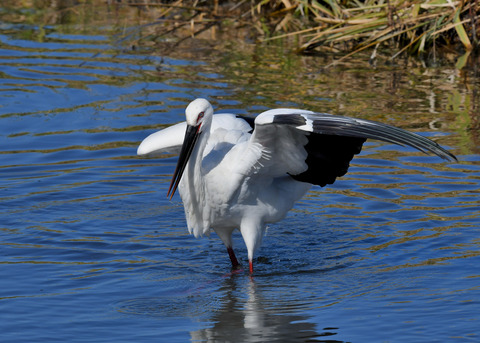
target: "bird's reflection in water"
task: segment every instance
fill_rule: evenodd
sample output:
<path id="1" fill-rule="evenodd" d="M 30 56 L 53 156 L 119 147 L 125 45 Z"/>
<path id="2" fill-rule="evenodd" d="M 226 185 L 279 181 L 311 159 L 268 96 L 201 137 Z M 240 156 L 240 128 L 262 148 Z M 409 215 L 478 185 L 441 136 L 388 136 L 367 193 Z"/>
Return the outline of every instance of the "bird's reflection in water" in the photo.
<path id="1" fill-rule="evenodd" d="M 329 328 L 319 332 L 316 324 L 308 321 L 309 317 L 304 315 L 293 314 L 293 308 L 300 306 L 293 304 L 278 305 L 277 299 L 269 300 L 262 297 L 262 286 L 256 282 L 255 278 L 248 277 L 248 281 L 244 275 L 233 275 L 226 278 L 222 288 L 224 296 L 220 301 L 221 305 L 211 317 L 212 326 L 191 333 L 192 341 L 199 342 L 321 342 L 326 341 L 331 342 L 341 342 L 329 339 L 325 340 L 326 336 L 336 335 L 335 328 Z"/>

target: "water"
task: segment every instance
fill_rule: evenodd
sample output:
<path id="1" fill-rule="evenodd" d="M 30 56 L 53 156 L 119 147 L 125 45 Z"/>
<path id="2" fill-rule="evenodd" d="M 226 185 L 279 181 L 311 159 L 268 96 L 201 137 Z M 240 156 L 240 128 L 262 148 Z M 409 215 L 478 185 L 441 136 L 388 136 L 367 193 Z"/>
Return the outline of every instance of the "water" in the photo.
<path id="1" fill-rule="evenodd" d="M 281 47 L 243 46 L 236 50 L 227 44 L 224 52 L 208 56 L 206 47 L 194 61 L 186 44 L 175 53 L 149 49 L 131 51 L 115 43 L 115 37 L 93 33 L 72 34 L 49 26 L 42 40 L 32 39 L 26 32 L 38 33 L 39 27 L 16 24 L 2 24 L 0 32 L 0 143 L 0 341 L 5 342 L 140 342 L 159 341 L 304 342 L 311 341 L 380 342 L 480 341 L 480 224 L 478 131 L 468 129 L 478 124 L 478 78 L 473 70 L 459 72 L 450 67 L 397 66 L 373 68 L 358 60 L 326 72 L 317 68 L 325 59 L 284 54 Z M 151 132 L 183 119 L 183 109 L 190 100 L 200 96 L 209 98 L 216 107 L 240 114 L 253 114 L 270 107 L 295 106 L 389 122 L 433 138 L 456 153 L 461 162 L 449 164 L 406 148 L 371 142 L 355 160 L 349 173 L 327 189 L 314 188 L 283 221 L 270 226 L 256 262 L 253 279 L 245 272 L 232 274 L 225 250 L 217 236 L 197 240 L 188 234 L 179 196 L 167 201 L 166 191 L 177 159 L 169 154 L 159 159 L 136 157 L 136 145 Z M 235 236 L 238 257 L 246 264 L 246 252 L 240 237 Z"/>

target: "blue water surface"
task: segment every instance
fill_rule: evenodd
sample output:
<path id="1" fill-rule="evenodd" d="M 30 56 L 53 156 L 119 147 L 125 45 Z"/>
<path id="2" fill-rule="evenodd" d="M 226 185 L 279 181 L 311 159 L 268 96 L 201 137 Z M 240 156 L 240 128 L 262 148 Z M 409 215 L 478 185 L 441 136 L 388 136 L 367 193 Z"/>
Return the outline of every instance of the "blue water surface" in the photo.
<path id="1" fill-rule="evenodd" d="M 480 157 L 454 138 L 460 134 L 449 126 L 428 135 L 458 154 L 460 162 L 450 163 L 403 148 L 381 143 L 366 144 L 364 152 L 353 161 L 349 174 L 325 189 L 314 187 L 283 221 L 270 225 L 255 263 L 256 269 L 253 278 L 245 271 L 233 273 L 224 247 L 216 235 L 198 240 L 188 234 L 180 198 L 166 199 L 166 192 L 177 159 L 167 154 L 159 158 L 136 157 L 136 147 L 148 134 L 182 120 L 185 106 L 196 97 L 208 97 L 216 107 L 241 114 L 263 110 L 262 95 L 247 97 L 252 88 L 239 84 L 224 71 L 231 67 L 175 57 L 120 51 L 107 36 L 70 35 L 52 31 L 45 43 L 17 38 L 10 27 L 0 35 L 0 342 L 327 342 L 475 342 L 480 340 Z M 303 100 L 277 96 L 276 106 L 303 107 Z M 244 244 L 237 233 L 234 244 L 242 264 L 247 264 Z M 342 97 L 318 95 L 327 107 Z M 352 97 L 363 85 L 343 90 Z M 419 106 L 418 112 L 430 110 Z"/>

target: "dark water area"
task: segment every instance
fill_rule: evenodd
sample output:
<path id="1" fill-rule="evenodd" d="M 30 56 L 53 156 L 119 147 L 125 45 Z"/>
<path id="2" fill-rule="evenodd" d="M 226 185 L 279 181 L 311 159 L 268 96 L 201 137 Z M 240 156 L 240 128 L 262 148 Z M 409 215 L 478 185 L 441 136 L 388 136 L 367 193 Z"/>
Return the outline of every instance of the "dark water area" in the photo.
<path id="1" fill-rule="evenodd" d="M 417 60 L 400 60 L 396 65 L 372 67 L 360 57 L 327 70 L 321 67 L 331 62 L 332 56 L 297 56 L 280 46 L 189 40 L 173 49 L 165 45 L 132 49 L 105 27 L 67 31 L 64 26 L 41 27 L 30 23 L 1 21 L 0 28 L 0 342 L 189 342 L 475 342 L 480 340 L 480 212 L 479 77 L 474 66 L 459 70 L 448 64 L 428 66 Z M 253 115 L 272 107 L 296 107 L 381 121 L 414 131 L 437 141 L 457 155 L 459 163 L 447 163 L 406 148 L 370 141 L 353 161 L 349 173 L 327 188 L 314 187 L 283 221 L 270 225 L 255 263 L 257 269 L 251 278 L 245 270 L 232 274 L 224 246 L 215 234 L 198 240 L 188 234 L 181 201 L 177 194 L 171 202 L 165 197 L 177 157 L 143 158 L 135 156 L 138 143 L 152 132 L 184 119 L 184 107 L 195 97 L 207 97 L 218 111 Z M 246 249 L 238 233 L 234 241 L 241 264 L 247 265 Z"/>

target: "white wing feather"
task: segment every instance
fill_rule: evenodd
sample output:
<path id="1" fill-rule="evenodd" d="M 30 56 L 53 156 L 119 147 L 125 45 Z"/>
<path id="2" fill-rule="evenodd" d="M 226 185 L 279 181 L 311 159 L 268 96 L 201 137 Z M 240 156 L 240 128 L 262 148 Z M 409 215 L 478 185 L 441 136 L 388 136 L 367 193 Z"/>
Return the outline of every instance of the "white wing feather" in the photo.
<path id="1" fill-rule="evenodd" d="M 372 121 L 309 111 L 297 109 L 275 109 L 266 111 L 257 116 L 255 120 L 255 128 L 249 140 L 247 148 L 242 153 L 242 159 L 250 161 L 250 165 L 245 164 L 238 169 L 245 175 L 258 174 L 267 175 L 275 178 L 286 174 L 295 175 L 305 172 L 308 168 L 306 161 L 308 154 L 305 147 L 309 140 L 309 135 L 319 135 L 352 137 L 379 140 L 400 145 L 408 145 L 425 153 L 432 153 L 446 160 L 453 161 L 457 158 L 434 142 L 426 138 L 399 128 L 385 124 Z"/>
<path id="2" fill-rule="evenodd" d="M 156 132 L 150 135 L 143 140 L 137 150 L 137 155 L 154 155 L 167 152 L 174 154 L 179 154 L 184 140 L 186 128 L 186 122 L 181 122 Z M 228 131 L 231 130 L 238 130 L 246 132 L 250 131 L 251 127 L 245 121 L 233 114 L 215 114 L 213 116 L 211 128 L 210 132 L 212 133 L 221 128 Z M 210 149 L 207 146 L 207 151 Z"/>
<path id="3" fill-rule="evenodd" d="M 179 154 L 184 139 L 186 128 L 186 122 L 182 122 L 156 132 L 150 135 L 143 140 L 139 146 L 137 150 L 137 155 L 157 154 L 167 152 L 175 154 Z"/>
<path id="4" fill-rule="evenodd" d="M 302 115 L 312 114 L 313 112 L 304 110 L 292 109 L 272 109 L 264 112 L 258 115 L 255 120 L 255 128 L 245 148 L 239 153 L 241 162 L 237 169 L 238 172 L 244 175 L 258 174 L 267 175 L 273 178 L 285 176 L 287 173 L 298 174 L 306 170 L 308 167 L 305 161 L 307 157 L 307 153 L 304 147 L 307 144 L 310 127 L 299 127 L 295 128 L 287 125 L 278 125 L 274 123 L 274 117 L 280 115 L 287 115 L 293 113 Z"/>

